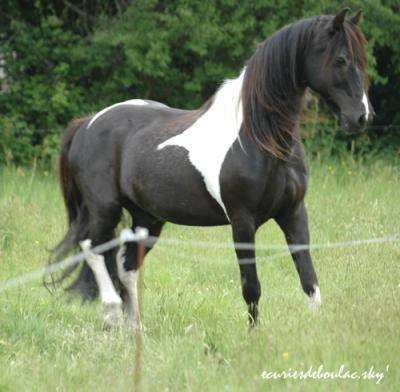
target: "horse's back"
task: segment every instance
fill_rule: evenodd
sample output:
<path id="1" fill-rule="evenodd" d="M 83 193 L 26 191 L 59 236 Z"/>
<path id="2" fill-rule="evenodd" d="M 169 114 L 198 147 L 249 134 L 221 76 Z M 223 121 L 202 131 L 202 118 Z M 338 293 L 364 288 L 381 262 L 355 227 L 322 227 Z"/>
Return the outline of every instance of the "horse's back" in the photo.
<path id="1" fill-rule="evenodd" d="M 111 158 L 106 154 L 121 153 L 129 140 L 138 133 L 151 128 L 154 123 L 167 125 L 181 117 L 186 116 L 190 111 L 172 108 L 164 104 L 154 101 L 131 100 L 126 102 L 138 101 L 147 103 L 143 104 L 130 104 L 125 102 L 113 105 L 88 118 L 81 125 L 74 137 L 73 143 L 70 150 L 70 161 L 80 166 L 84 164 L 85 168 L 88 160 L 105 160 L 104 153 L 109 158 Z M 162 125 L 159 129 L 162 133 Z"/>

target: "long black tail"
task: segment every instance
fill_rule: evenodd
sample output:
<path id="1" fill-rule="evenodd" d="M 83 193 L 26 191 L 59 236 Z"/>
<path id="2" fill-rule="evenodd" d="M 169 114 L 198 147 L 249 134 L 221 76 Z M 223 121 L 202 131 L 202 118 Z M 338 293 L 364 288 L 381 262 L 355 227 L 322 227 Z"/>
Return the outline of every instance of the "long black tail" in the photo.
<path id="1" fill-rule="evenodd" d="M 49 263 L 53 263 L 58 261 L 65 257 L 71 252 L 77 249 L 79 242 L 88 238 L 89 222 L 89 216 L 88 211 L 83 201 L 82 196 L 74 180 L 71 170 L 68 158 L 68 154 L 74 137 L 77 131 L 87 119 L 83 118 L 74 120 L 70 125 L 65 132 L 61 153 L 59 170 L 60 184 L 68 217 L 68 229 L 63 239 L 56 246 L 52 251 Z M 67 290 L 77 291 L 85 299 L 91 299 L 97 296 L 97 286 L 92 272 L 85 262 L 84 263 L 76 280 L 68 286 Z M 77 268 L 77 264 L 59 274 L 52 276 L 52 286 L 62 283 Z M 45 282 L 47 288 L 49 288 L 49 282 Z"/>

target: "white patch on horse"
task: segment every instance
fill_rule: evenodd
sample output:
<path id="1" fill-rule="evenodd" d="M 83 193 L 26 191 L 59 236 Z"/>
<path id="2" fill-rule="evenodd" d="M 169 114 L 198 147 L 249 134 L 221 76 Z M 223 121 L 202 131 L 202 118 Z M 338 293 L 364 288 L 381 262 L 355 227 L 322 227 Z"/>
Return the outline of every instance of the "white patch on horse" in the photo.
<path id="1" fill-rule="evenodd" d="M 318 286 L 314 286 L 314 293 L 310 296 L 308 297 L 309 301 L 309 306 L 311 310 L 315 310 L 318 309 L 321 304 L 322 303 L 321 298 L 320 290 Z"/>
<path id="2" fill-rule="evenodd" d="M 362 102 L 365 108 L 366 112 L 366 119 L 368 120 L 369 118 L 369 114 L 370 112 L 368 99 L 366 94 L 365 92 L 363 93 Z"/>
<path id="3" fill-rule="evenodd" d="M 207 190 L 210 194 L 219 204 L 225 213 L 229 220 L 226 209 L 221 197 L 219 177 L 222 165 L 229 149 L 238 137 L 243 117 L 243 112 L 241 98 L 241 93 L 245 70 L 245 68 L 237 79 L 227 80 L 218 91 L 210 108 L 193 124 L 182 133 L 167 140 L 158 146 L 158 150 L 174 145 L 184 147 L 188 152 L 188 156 L 190 161 L 197 170 L 202 174 L 205 184 Z"/>
<path id="4" fill-rule="evenodd" d="M 125 309 L 126 309 L 129 326 L 130 326 L 136 329 L 142 329 L 141 323 L 140 310 L 138 298 L 138 290 L 137 286 L 138 278 L 138 270 L 126 271 L 124 267 L 126 246 L 121 246 L 117 254 L 117 262 L 118 276 L 120 280 L 124 286 L 126 290 L 128 295 L 126 301 Z"/>
<path id="5" fill-rule="evenodd" d="M 99 290 L 100 297 L 104 308 L 104 326 L 111 327 L 118 325 L 120 320 L 121 314 L 122 313 L 121 308 L 122 300 L 116 291 L 106 267 L 105 263 L 104 256 L 94 253 L 91 248 L 91 240 L 87 239 L 79 243 L 84 253 L 87 262 L 95 277 Z"/>
<path id="6" fill-rule="evenodd" d="M 148 105 L 148 102 L 145 101 L 140 99 L 131 99 L 133 100 L 129 100 L 122 102 L 114 104 L 104 109 L 99 112 L 91 119 L 86 128 L 87 130 L 97 119 L 108 111 L 121 105 L 128 105 L 141 106 Z"/>

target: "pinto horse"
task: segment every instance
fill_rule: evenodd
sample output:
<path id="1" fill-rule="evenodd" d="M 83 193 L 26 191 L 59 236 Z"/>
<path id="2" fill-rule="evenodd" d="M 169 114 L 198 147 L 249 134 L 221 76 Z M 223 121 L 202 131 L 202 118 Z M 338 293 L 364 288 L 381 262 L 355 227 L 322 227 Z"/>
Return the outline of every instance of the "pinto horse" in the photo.
<path id="1" fill-rule="evenodd" d="M 354 134 L 364 129 L 372 113 L 367 93 L 368 88 L 365 39 L 358 25 L 361 13 L 346 17 L 347 8 L 334 16 L 326 15 L 301 20 L 286 26 L 260 44 L 237 78 L 225 81 L 212 98 L 197 110 L 180 110 L 154 101 L 135 99 L 115 104 L 90 117 L 74 121 L 65 134 L 60 161 L 61 185 L 69 219 L 69 230 L 56 249 L 56 259 L 80 244 L 86 256 L 86 261 L 71 288 L 87 298 L 99 294 L 105 307 L 105 323 L 112 325 L 118 320 L 122 311 L 121 291 L 129 325 L 140 328 L 137 295 L 137 243 L 128 243 L 119 250 L 117 256 L 95 254 L 90 248 L 112 238 L 124 208 L 133 218 L 133 227 L 146 227 L 152 237 L 158 237 L 165 222 L 196 226 L 231 225 L 234 242 L 254 245 L 256 229 L 273 218 L 283 230 L 303 288 L 312 306 L 319 306 L 321 299 L 317 278 L 308 249 L 293 251 L 291 244 L 309 244 L 309 230 L 304 200 L 307 184 L 307 161 L 299 133 L 299 120 L 306 88 L 310 88 L 321 96 L 338 116 L 342 129 Z M 252 245 L 245 248 L 235 245 L 240 272 L 243 297 L 247 305 L 250 324 L 256 324 L 261 290 L 256 268 L 255 249 Z M 146 252 L 150 251 L 153 244 L 147 244 Z"/>

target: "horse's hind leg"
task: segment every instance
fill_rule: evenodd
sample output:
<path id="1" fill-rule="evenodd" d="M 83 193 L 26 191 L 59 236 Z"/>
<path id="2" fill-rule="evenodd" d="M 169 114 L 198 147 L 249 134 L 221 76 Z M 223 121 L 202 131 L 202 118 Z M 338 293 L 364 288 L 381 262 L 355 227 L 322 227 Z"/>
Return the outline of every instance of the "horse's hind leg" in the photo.
<path id="1" fill-rule="evenodd" d="M 308 296 L 310 308 L 314 309 L 319 307 L 321 303 L 320 289 L 319 289 L 317 277 L 313 265 L 309 249 L 300 250 L 290 249 L 294 263 L 298 272 L 303 290 L 306 294 Z M 277 223 L 279 224 L 285 235 L 288 245 L 309 245 L 309 238 L 308 219 L 304 204 L 303 202 L 295 212 L 286 216 L 276 219 Z"/>
<path id="2" fill-rule="evenodd" d="M 124 299 L 124 309 L 126 312 L 128 326 L 138 330 L 142 328 L 140 316 L 140 312 L 138 298 L 138 271 L 140 267 L 140 261 L 138 258 L 138 244 L 135 242 L 128 242 L 119 249 L 117 256 L 118 276 L 126 291 L 126 296 Z M 158 221 L 153 217 L 141 211 L 136 213 L 132 220 L 134 220 L 133 229 L 139 227 L 147 228 L 151 237 L 158 237 L 161 232 L 164 222 Z M 154 241 L 145 247 L 145 253 L 147 254 L 151 250 L 154 245 Z"/>
<path id="3" fill-rule="evenodd" d="M 94 253 L 91 248 L 91 239 L 87 239 L 79 243 L 85 255 L 86 260 L 90 268 L 93 272 L 97 283 L 101 300 L 104 307 L 104 327 L 111 327 L 118 324 L 121 314 L 121 307 L 122 301 L 115 288 L 106 267 L 104 255 Z"/>
<path id="4" fill-rule="evenodd" d="M 98 286 L 101 301 L 104 307 L 104 327 L 112 327 L 118 324 L 121 317 L 121 307 L 122 301 L 114 286 L 108 270 L 106 266 L 104 255 L 94 253 L 91 247 L 96 246 L 111 239 L 113 236 L 114 229 L 120 218 L 120 208 L 108 208 L 104 207 L 91 211 L 89 234 L 89 238 L 81 242 L 80 245 L 85 255 L 86 260 L 95 277 L 96 282 Z"/>

